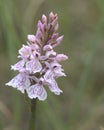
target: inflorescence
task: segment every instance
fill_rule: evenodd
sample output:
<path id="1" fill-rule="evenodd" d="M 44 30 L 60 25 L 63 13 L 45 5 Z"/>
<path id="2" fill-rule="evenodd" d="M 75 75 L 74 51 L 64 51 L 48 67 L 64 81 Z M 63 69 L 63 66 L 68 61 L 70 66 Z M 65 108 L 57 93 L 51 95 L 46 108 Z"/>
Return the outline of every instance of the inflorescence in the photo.
<path id="1" fill-rule="evenodd" d="M 18 58 L 20 58 L 20 61 L 16 63 L 17 64 L 11 66 L 11 69 L 20 73 L 12 79 L 12 80 L 7 83 L 6 84 L 6 85 L 11 86 L 20 90 L 23 94 L 25 91 L 30 99 L 37 98 L 40 100 L 45 100 L 47 97 L 47 93 L 44 87 L 46 87 L 48 86 L 51 92 L 55 93 L 57 95 L 61 95 L 59 94 L 63 91 L 58 87 L 56 80 L 58 77 L 65 76 L 65 72 L 64 74 L 61 64 L 60 66 L 60 61 L 63 61 L 68 59 L 68 57 L 66 55 L 62 54 L 57 54 L 54 50 L 54 48 L 60 44 L 63 38 L 63 36 L 59 36 L 59 35 L 57 32 L 59 26 L 58 22 L 58 18 L 57 14 L 53 14 L 52 11 L 49 15 L 49 18 L 48 18 L 44 15 L 42 15 L 42 19 L 38 21 L 37 30 L 36 35 L 28 35 L 27 38 L 28 40 L 27 45 L 23 45 L 21 49 L 19 50 L 19 54 Z"/>

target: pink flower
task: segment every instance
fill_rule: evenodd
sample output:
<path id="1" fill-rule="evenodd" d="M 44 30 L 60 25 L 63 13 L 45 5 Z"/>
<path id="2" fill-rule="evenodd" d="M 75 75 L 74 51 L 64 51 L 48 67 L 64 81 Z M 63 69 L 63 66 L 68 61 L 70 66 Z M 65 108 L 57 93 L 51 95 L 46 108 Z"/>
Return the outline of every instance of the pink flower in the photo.
<path id="1" fill-rule="evenodd" d="M 24 64 L 25 66 L 25 61 L 24 60 L 20 60 L 20 61 L 16 63 L 16 64 L 11 66 L 11 69 L 16 70 L 18 70 L 20 72 L 24 72 L 25 71 Z"/>
<path id="2" fill-rule="evenodd" d="M 52 77 L 50 77 L 47 79 L 45 79 L 45 84 L 49 87 L 50 91 L 56 94 L 56 95 L 60 95 L 60 93 L 64 92 L 58 87 L 57 83 L 54 78 L 55 77 L 50 76 Z"/>
<path id="3" fill-rule="evenodd" d="M 6 85 L 11 86 L 18 89 L 19 90 L 23 93 L 25 92 L 23 91 L 29 87 L 31 83 L 27 74 L 25 73 L 21 73 L 16 76 L 11 80 L 7 83 L 6 84 Z"/>
<path id="4" fill-rule="evenodd" d="M 31 47 L 27 45 L 23 45 L 21 49 L 20 48 L 19 53 L 20 55 L 18 57 L 23 59 L 26 60 L 30 57 L 31 53 Z"/>
<path id="5" fill-rule="evenodd" d="M 42 20 L 39 20 L 38 23 L 37 28 L 36 35 L 32 34 L 27 35 L 27 39 L 28 39 L 27 45 L 23 45 L 21 49 L 19 50 L 19 54 L 18 58 L 20 58 L 20 61 L 19 61 L 15 64 L 11 66 L 11 69 L 20 73 L 12 79 L 12 80 L 7 83 L 6 84 L 6 85 L 11 86 L 15 88 L 23 93 L 26 91 L 28 96 L 30 99 L 37 98 L 40 100 L 44 101 L 47 97 L 47 93 L 44 87 L 47 86 L 49 87 L 50 91 L 57 95 L 61 95 L 59 94 L 63 92 L 62 91 L 58 86 L 56 79 L 63 76 L 66 76 L 63 69 L 62 68 L 61 64 L 58 62 L 67 60 L 68 58 L 66 55 L 62 54 L 56 54 L 58 53 L 54 51 L 54 48 L 60 44 L 61 44 L 62 40 L 63 40 L 63 36 L 59 36 L 59 34 L 57 33 L 59 25 L 58 22 L 58 18 L 57 14 L 53 14 L 53 12 L 51 12 L 48 18 L 44 15 L 42 15 Z"/>
<path id="6" fill-rule="evenodd" d="M 44 100 L 43 101 L 47 98 L 47 93 L 43 86 L 43 85 L 42 81 L 40 81 L 34 85 L 31 86 L 27 89 L 26 90 L 28 95 L 30 99 L 37 98 L 40 100 Z"/>
<path id="7" fill-rule="evenodd" d="M 63 70 L 61 67 L 61 65 L 55 62 L 50 64 L 48 63 L 46 63 L 49 68 L 46 72 L 44 76 L 44 80 L 45 82 L 48 86 L 51 91 L 58 95 L 63 91 L 61 90 L 60 90 L 58 86 L 56 80 L 55 82 L 55 78 L 57 78 L 61 76 L 65 76 L 66 75 L 62 72 Z"/>
<path id="8" fill-rule="evenodd" d="M 33 74 L 34 74 L 41 71 L 42 70 L 42 66 L 38 60 L 39 59 L 32 59 L 34 60 L 27 61 L 26 66 L 26 70 Z"/>
<path id="9" fill-rule="evenodd" d="M 63 72 L 63 69 L 62 69 L 60 64 L 56 62 L 53 62 L 49 64 L 50 63 L 46 62 L 47 67 L 49 68 L 46 72 L 44 76 L 45 77 L 51 77 L 52 74 L 53 77 L 57 77 L 66 76 Z"/>

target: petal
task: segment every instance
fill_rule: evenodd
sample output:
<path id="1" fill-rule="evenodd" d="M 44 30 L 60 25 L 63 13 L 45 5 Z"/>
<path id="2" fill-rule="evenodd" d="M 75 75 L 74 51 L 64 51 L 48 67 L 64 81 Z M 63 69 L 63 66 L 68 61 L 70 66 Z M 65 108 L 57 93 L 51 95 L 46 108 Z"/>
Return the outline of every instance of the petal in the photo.
<path id="1" fill-rule="evenodd" d="M 44 51 L 48 51 L 53 49 L 51 45 L 45 45 L 43 48 Z"/>
<path id="2" fill-rule="evenodd" d="M 28 61 L 26 64 L 26 70 L 30 71 L 30 73 L 34 73 L 39 72 L 42 70 L 42 66 L 38 60 L 30 60 L 32 61 Z"/>
<path id="3" fill-rule="evenodd" d="M 38 22 L 38 29 L 40 29 L 41 33 L 44 33 L 44 26 L 40 20 Z"/>
<path id="4" fill-rule="evenodd" d="M 28 35 L 27 37 L 28 41 L 34 43 L 36 39 L 35 35 Z"/>
<path id="5" fill-rule="evenodd" d="M 43 86 L 38 84 L 39 83 L 36 84 L 31 86 L 27 89 L 27 93 L 29 97 L 29 98 L 33 99 L 34 98 L 38 98 L 39 100 L 43 100 L 44 101 L 47 97 L 47 93 Z"/>
<path id="6" fill-rule="evenodd" d="M 51 77 L 50 80 L 47 80 L 46 83 L 48 86 L 51 92 L 53 92 L 57 95 L 61 95 L 59 94 L 63 91 L 58 87 L 57 83 L 53 77 Z"/>
<path id="7" fill-rule="evenodd" d="M 47 50 L 46 55 L 47 57 L 52 56 L 50 55 L 56 56 L 56 52 L 52 50 L 48 51 Z"/>
<path id="8" fill-rule="evenodd" d="M 59 67 L 63 66 L 61 65 L 57 62 L 51 62 L 50 64 L 51 68 Z"/>
<path id="9" fill-rule="evenodd" d="M 60 67 L 56 67 L 55 69 L 54 67 L 54 76 L 57 77 L 66 76 L 64 72 L 61 72 L 64 70 Z"/>
<path id="10" fill-rule="evenodd" d="M 31 84 L 29 79 L 27 75 L 23 73 L 21 73 L 19 74 L 12 79 L 12 80 L 7 83 L 6 84 L 6 85 L 11 86 L 18 89 L 19 90 L 23 93 L 24 93 L 24 89 L 28 88 L 30 85 Z"/>
<path id="11" fill-rule="evenodd" d="M 56 41 L 56 42 L 53 46 L 53 48 L 59 45 L 59 43 L 60 45 L 62 41 L 64 36 L 61 36 L 57 38 Z"/>
<path id="12" fill-rule="evenodd" d="M 55 18 L 56 16 L 57 18 L 57 14 L 53 14 L 53 12 L 50 12 L 49 17 L 49 22 L 52 22 Z"/>
<path id="13" fill-rule="evenodd" d="M 51 83 L 51 78 L 53 78 L 53 74 L 51 70 L 47 70 L 44 76 L 45 81 L 47 82 L 47 81 Z"/>
<path id="14" fill-rule="evenodd" d="M 36 38 L 41 42 L 42 33 L 41 32 L 39 28 L 38 29 L 36 33 Z"/>
<path id="15" fill-rule="evenodd" d="M 44 82 L 47 86 L 48 85 L 49 88 L 51 92 L 53 92 L 57 95 L 61 95 L 59 94 L 63 91 L 61 90 L 60 90 L 58 86 L 56 80 L 55 82 L 54 76 L 51 70 L 49 70 L 45 73 L 44 78 Z"/>
<path id="16" fill-rule="evenodd" d="M 30 58 L 29 57 L 31 54 L 31 47 L 26 45 L 23 45 L 21 49 L 19 51 L 20 56 L 18 56 L 24 59 Z"/>
<path id="17" fill-rule="evenodd" d="M 45 60 L 49 57 L 46 56 L 40 56 L 40 58 L 39 59 L 44 61 Z"/>
<path id="18" fill-rule="evenodd" d="M 43 23 L 47 23 L 47 18 L 43 13 L 42 17 L 42 21 Z"/>
<path id="19" fill-rule="evenodd" d="M 23 69 L 24 71 L 24 66 L 25 62 L 22 60 L 16 63 L 16 64 L 11 66 L 11 69 L 20 71 L 20 73 Z"/>
<path id="20" fill-rule="evenodd" d="M 57 77 L 66 76 L 62 71 L 64 70 L 62 69 L 60 64 L 57 62 L 53 62 L 49 65 L 51 66 L 51 70 L 53 73 L 54 77 Z"/>
<path id="21" fill-rule="evenodd" d="M 60 61 L 64 61 L 68 59 L 68 56 L 67 56 L 63 54 L 58 54 L 55 59 L 60 62 Z"/>

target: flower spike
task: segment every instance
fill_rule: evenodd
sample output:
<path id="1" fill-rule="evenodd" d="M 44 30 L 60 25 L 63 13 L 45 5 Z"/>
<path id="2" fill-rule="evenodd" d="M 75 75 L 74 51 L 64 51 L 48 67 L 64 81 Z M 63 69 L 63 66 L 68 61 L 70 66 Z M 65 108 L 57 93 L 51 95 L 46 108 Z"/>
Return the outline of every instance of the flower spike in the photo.
<path id="1" fill-rule="evenodd" d="M 42 101 L 44 101 L 47 97 L 47 93 L 45 89 L 45 87 L 47 87 L 51 90 L 50 91 L 57 95 L 59 95 L 63 92 L 58 86 L 56 79 L 63 76 L 66 76 L 62 67 L 60 63 L 60 61 L 64 61 L 68 59 L 68 58 L 69 57 L 64 54 L 56 54 L 58 53 L 54 51 L 54 48 L 60 44 L 61 44 L 62 40 L 63 40 L 63 36 L 59 36 L 58 32 L 57 32 L 59 27 L 58 20 L 58 16 L 52 12 L 50 12 L 48 19 L 43 13 L 42 18 L 42 19 L 38 21 L 37 30 L 36 35 L 32 34 L 27 35 L 27 41 L 28 39 L 27 45 L 23 45 L 19 52 L 18 58 L 20 58 L 20 61 L 19 61 L 14 65 L 11 66 L 11 69 L 20 73 L 7 83 L 6 84 L 6 85 L 11 86 L 15 88 L 23 93 L 26 91 L 29 98 L 32 99 L 37 98 Z"/>

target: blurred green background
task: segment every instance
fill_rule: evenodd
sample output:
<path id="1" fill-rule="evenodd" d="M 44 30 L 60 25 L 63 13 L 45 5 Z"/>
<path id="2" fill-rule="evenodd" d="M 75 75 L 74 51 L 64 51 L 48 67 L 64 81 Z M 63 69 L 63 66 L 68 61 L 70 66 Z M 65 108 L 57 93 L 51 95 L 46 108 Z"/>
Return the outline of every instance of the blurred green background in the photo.
<path id="1" fill-rule="evenodd" d="M 21 49 L 22 43 L 26 43 L 27 38 L 27 34 L 35 34 L 37 21 L 40 19 L 43 13 L 47 15 L 52 11 L 57 14 L 58 12 L 60 29 L 59 30 L 60 34 L 65 36 L 62 44 L 56 48 L 56 51 L 60 53 L 64 53 L 69 56 L 69 60 L 63 63 L 63 67 L 68 77 L 63 77 L 58 80 L 59 87 L 65 92 L 59 96 L 55 96 L 55 95 L 48 91 L 48 99 L 44 102 L 38 101 L 37 105 L 36 116 L 37 116 L 36 123 L 36 130 L 97 130 L 101 130 L 101 127 L 104 127 L 104 56 L 104 0 L 21 0 L 0 0 L 0 130 L 28 130 L 29 112 L 29 107 L 24 99 L 24 95 L 19 92 L 11 87 L 5 86 L 5 83 L 9 81 L 16 73 L 10 70 L 10 65 L 16 63 L 17 59 L 18 49 Z"/>

